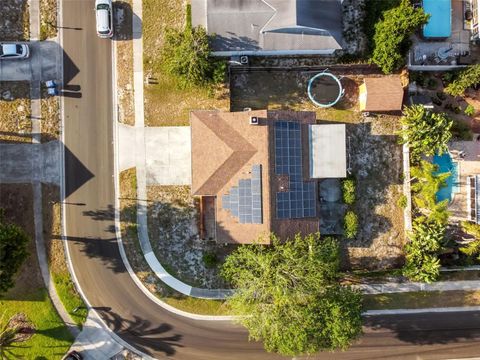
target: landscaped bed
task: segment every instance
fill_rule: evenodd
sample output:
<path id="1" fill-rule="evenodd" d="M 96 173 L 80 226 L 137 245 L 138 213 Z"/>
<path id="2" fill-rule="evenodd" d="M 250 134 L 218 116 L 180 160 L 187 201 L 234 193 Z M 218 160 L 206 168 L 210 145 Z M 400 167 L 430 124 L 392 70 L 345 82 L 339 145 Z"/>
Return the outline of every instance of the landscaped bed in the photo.
<path id="1" fill-rule="evenodd" d="M 44 40 L 55 37 L 57 34 L 57 0 L 40 0 L 40 40 Z"/>
<path id="2" fill-rule="evenodd" d="M 60 134 L 60 129 L 59 102 L 59 98 L 56 96 L 52 96 L 47 94 L 47 89 L 42 86 L 41 93 L 41 141 L 46 142 L 58 139 Z"/>
<path id="3" fill-rule="evenodd" d="M 236 247 L 232 246 L 219 245 L 213 240 L 200 239 L 197 224 L 198 213 L 189 186 L 148 186 L 148 198 L 149 202 L 148 213 L 149 237 L 155 254 L 164 267 L 175 276 L 190 285 L 207 288 L 223 288 L 228 286 L 219 274 L 219 266 L 227 255 Z"/>
<path id="4" fill-rule="evenodd" d="M 29 82 L 22 81 L 16 82 L 0 82 L 0 141 L 9 142 L 31 142 L 31 135 L 32 125 L 30 117 L 31 112 L 30 103 L 30 87 Z"/>
<path id="5" fill-rule="evenodd" d="M 138 240 L 136 219 L 136 181 L 135 168 L 123 171 L 120 175 L 120 213 L 122 241 L 128 260 L 133 270 L 145 286 L 156 296 L 163 301 L 181 310 L 197 314 L 216 315 L 224 315 L 229 313 L 223 301 L 207 300 L 188 297 L 170 288 L 166 285 L 153 273 L 144 257 Z"/>
<path id="6" fill-rule="evenodd" d="M 11 350 L 14 358 L 37 359 L 43 358 L 50 359 L 61 359 L 73 342 L 73 338 L 54 309 L 43 284 L 37 259 L 34 236 L 33 219 L 33 196 L 31 184 L 3 184 L 0 188 L 0 208 L 4 209 L 5 219 L 14 223 L 23 228 L 31 239 L 28 249 L 30 255 L 22 266 L 15 279 L 15 286 L 6 293 L 0 300 L 0 308 L 7 318 L 18 313 L 24 313 L 35 328 L 35 334 L 28 340 L 19 344 Z"/>
<path id="7" fill-rule="evenodd" d="M 169 1 L 165 0 L 145 0 L 143 4 L 143 20 L 144 72 L 145 76 L 151 78 L 150 83 L 145 85 L 144 90 L 145 112 L 145 125 L 151 126 L 189 125 L 189 114 L 190 110 L 207 109 L 229 110 L 229 101 L 228 90 L 222 86 L 214 88 L 210 86 L 200 87 L 193 87 L 186 89 L 180 88 L 177 80 L 163 71 L 161 55 L 165 31 L 168 28 L 182 29 L 185 25 L 185 3 L 180 0 Z"/>

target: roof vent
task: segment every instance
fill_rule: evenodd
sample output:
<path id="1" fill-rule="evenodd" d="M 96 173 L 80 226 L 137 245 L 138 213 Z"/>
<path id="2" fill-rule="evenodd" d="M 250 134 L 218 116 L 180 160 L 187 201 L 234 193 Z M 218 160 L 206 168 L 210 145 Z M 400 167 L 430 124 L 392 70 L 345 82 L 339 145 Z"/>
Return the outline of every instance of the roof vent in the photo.
<path id="1" fill-rule="evenodd" d="M 257 125 L 259 124 L 259 120 L 257 116 L 251 116 L 250 119 L 250 125 Z"/>
<path id="2" fill-rule="evenodd" d="M 240 63 L 243 65 L 248 65 L 249 61 L 249 60 L 248 56 L 244 55 L 243 55 L 241 56 L 240 57 Z"/>

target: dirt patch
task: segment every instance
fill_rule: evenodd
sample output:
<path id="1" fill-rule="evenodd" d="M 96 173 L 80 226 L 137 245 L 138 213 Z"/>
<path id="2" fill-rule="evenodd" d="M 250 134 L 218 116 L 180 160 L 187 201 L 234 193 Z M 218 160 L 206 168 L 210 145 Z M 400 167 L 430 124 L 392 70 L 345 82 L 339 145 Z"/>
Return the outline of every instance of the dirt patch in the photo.
<path id="1" fill-rule="evenodd" d="M 44 40 L 55 37 L 57 34 L 57 0 L 40 0 L 40 39 Z"/>
<path id="2" fill-rule="evenodd" d="M 158 259 L 166 269 L 181 280 L 194 286 L 209 288 L 223 288 L 229 285 L 220 277 L 218 264 L 223 262 L 227 254 L 231 252 L 235 247 L 234 245 L 227 246 L 219 245 L 213 240 L 206 240 L 200 239 L 197 224 L 198 214 L 194 200 L 190 193 L 190 186 L 148 186 L 148 220 L 150 240 L 154 251 Z M 204 261 L 204 256 L 214 258 L 212 266 Z"/>
<path id="3" fill-rule="evenodd" d="M 29 83 L 25 81 L 19 82 L 0 82 L 0 141 L 7 142 L 31 142 L 31 133 L 32 129 L 30 99 L 30 87 Z"/>
<path id="4" fill-rule="evenodd" d="M 68 271 L 65 259 L 65 255 L 61 235 L 61 209 L 59 189 L 57 186 L 49 185 L 42 185 L 43 234 L 46 245 L 48 259 L 51 270 L 57 272 L 62 271 Z"/>
<path id="5" fill-rule="evenodd" d="M 28 0 L 2 0 L 0 3 L 0 39 L 3 41 L 25 41 L 29 40 L 29 17 Z"/>
<path id="6" fill-rule="evenodd" d="M 6 293 L 5 297 L 9 299 L 15 299 L 17 295 L 32 291 L 34 289 L 43 288 L 43 282 L 41 277 L 37 259 L 34 235 L 33 206 L 33 190 L 31 184 L 1 184 L 0 189 L 0 208 L 4 210 L 5 220 L 18 225 L 26 232 L 30 239 L 28 246 L 29 255 L 27 259 L 20 269 L 15 280 L 15 286 Z"/>
<path id="7" fill-rule="evenodd" d="M 58 139 L 60 134 L 60 127 L 59 104 L 59 97 L 53 96 L 48 95 L 46 88 L 42 88 L 41 95 L 41 143 L 46 142 Z"/>
<path id="8" fill-rule="evenodd" d="M 357 198 L 354 209 L 359 221 L 359 230 L 355 240 L 343 240 L 343 247 L 347 249 L 346 262 L 352 269 L 368 269 L 389 268 L 401 265 L 403 261 L 403 247 L 405 242 L 404 231 L 403 210 L 397 203 L 403 192 L 402 171 L 402 149 L 395 134 L 399 127 L 399 117 L 378 117 L 362 123 L 348 125 L 347 132 L 351 168 L 357 182 Z"/>
<path id="9" fill-rule="evenodd" d="M 133 35 L 132 30 L 132 24 L 133 16 L 131 0 L 115 2 L 115 43 L 117 58 L 117 87 L 119 122 L 133 126 L 135 124 L 134 107 L 133 74 L 133 44 L 131 40 Z"/>

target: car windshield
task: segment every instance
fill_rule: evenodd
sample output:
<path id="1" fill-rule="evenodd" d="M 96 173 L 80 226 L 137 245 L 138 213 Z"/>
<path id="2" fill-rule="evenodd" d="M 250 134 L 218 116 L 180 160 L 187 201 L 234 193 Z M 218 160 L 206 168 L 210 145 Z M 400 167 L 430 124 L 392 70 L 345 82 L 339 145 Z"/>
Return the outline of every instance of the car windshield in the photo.
<path id="1" fill-rule="evenodd" d="M 97 6 L 97 10 L 107 10 L 108 12 L 109 8 L 109 5 L 107 4 L 98 4 Z"/>

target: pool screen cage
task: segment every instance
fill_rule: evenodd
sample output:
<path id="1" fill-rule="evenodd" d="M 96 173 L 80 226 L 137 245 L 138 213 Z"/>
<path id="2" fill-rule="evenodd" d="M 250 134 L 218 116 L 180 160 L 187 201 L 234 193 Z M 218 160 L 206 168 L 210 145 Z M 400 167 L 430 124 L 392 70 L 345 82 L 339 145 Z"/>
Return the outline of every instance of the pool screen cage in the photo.
<path id="1" fill-rule="evenodd" d="M 345 90 L 344 90 L 340 81 L 341 77 L 339 78 L 329 72 L 326 70 L 317 74 L 310 79 L 308 83 L 308 95 L 311 101 L 316 105 L 320 107 L 327 108 L 335 105 L 344 95 Z"/>

